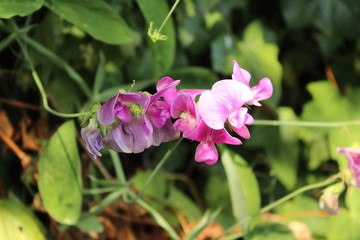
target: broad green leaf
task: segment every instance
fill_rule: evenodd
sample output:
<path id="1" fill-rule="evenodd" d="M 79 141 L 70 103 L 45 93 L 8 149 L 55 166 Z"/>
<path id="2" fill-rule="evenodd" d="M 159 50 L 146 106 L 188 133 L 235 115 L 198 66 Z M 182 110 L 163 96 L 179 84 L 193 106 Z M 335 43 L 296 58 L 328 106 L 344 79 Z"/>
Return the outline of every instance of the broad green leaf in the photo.
<path id="1" fill-rule="evenodd" d="M 44 149 L 39 158 L 39 179 L 38 184 L 41 197 L 44 205 L 49 214 L 56 220 L 61 223 L 69 225 L 75 224 L 78 220 L 80 215 L 82 201 L 81 188 L 82 190 L 81 169 L 80 159 L 76 141 L 76 130 L 73 120 L 63 123 L 50 139 Z"/>
<path id="2" fill-rule="evenodd" d="M 188 67 L 184 68 L 178 69 L 171 71 L 168 75 L 172 77 L 174 79 L 180 79 L 182 88 L 193 88 L 206 89 L 211 87 L 215 82 L 219 80 L 216 74 L 208 69 L 207 68 L 199 67 Z"/>
<path id="3" fill-rule="evenodd" d="M 350 186 L 347 187 L 346 196 L 346 205 L 351 213 L 357 216 L 358 218 L 360 215 L 360 200 L 359 202 L 360 196 L 360 189 L 350 185 Z"/>
<path id="4" fill-rule="evenodd" d="M 160 32 L 168 37 L 165 41 L 158 41 L 154 43 L 149 39 L 148 41 L 152 52 L 153 60 L 152 58 L 153 71 L 154 79 L 158 79 L 163 73 L 168 71 L 171 67 L 173 63 L 175 55 L 176 46 L 175 32 L 173 22 L 171 17 Z M 146 28 L 148 28 L 151 22 L 153 22 L 153 28 L 158 29 L 166 17 L 169 11 L 169 8 L 166 0 L 136 0 L 146 20 L 147 24 Z"/>
<path id="5" fill-rule="evenodd" d="M 275 212 L 281 216 L 286 216 L 286 221 L 289 222 L 295 221 L 300 222 L 306 225 L 313 235 L 314 236 L 320 236 L 325 237 L 328 230 L 327 225 L 330 219 L 325 217 L 321 214 L 318 201 L 315 199 L 307 196 L 303 194 L 297 197 L 282 204 L 275 208 Z"/>
<path id="6" fill-rule="evenodd" d="M 330 220 L 329 218 L 329 223 L 327 227 L 326 238 L 328 240 L 351 240 L 360 239 L 360 234 L 359 227 L 360 221 L 358 217 L 358 215 L 355 215 L 350 211 L 341 208 L 338 215 L 331 216 Z"/>
<path id="7" fill-rule="evenodd" d="M 264 38 L 264 30 L 259 22 L 252 22 L 245 28 L 242 41 L 237 41 L 236 39 L 229 36 L 222 36 L 216 39 L 212 44 L 211 49 L 212 63 L 214 70 L 215 70 L 224 74 L 232 74 L 232 60 L 236 60 L 241 68 L 247 69 L 252 77 L 250 84 L 252 86 L 257 84 L 259 80 L 265 77 L 269 77 L 271 80 L 274 87 L 274 92 L 272 97 L 267 101 L 273 105 L 276 105 L 281 95 L 282 66 L 278 59 L 279 47 L 272 43 L 267 43 Z"/>
<path id="8" fill-rule="evenodd" d="M 96 216 L 89 214 L 85 214 L 83 215 L 82 215 L 76 225 L 76 227 L 77 227 L 82 230 L 88 232 L 99 232 L 97 233 L 103 232 L 104 228 L 101 223 L 97 220 Z"/>
<path id="9" fill-rule="evenodd" d="M 2 0 L 0 4 L 0 18 L 10 18 L 17 15 L 21 16 L 25 16 L 30 14 L 35 11 L 41 8 L 42 5 L 44 0 Z"/>
<path id="10" fill-rule="evenodd" d="M 166 193 L 166 180 L 164 174 L 160 173 L 158 173 L 153 179 L 151 183 L 147 188 L 144 194 L 151 197 L 156 198 L 161 201 L 164 201 Z M 142 190 L 147 180 L 150 176 L 152 172 L 151 170 L 147 170 L 149 171 L 137 172 L 137 173 L 131 181 L 134 186 L 137 190 L 141 191 Z"/>
<path id="11" fill-rule="evenodd" d="M 316 16 L 318 8 L 317 7 L 316 1 L 310 0 L 295 1 L 289 0 L 282 0 L 281 2 L 282 8 L 282 12 L 285 20 L 287 24 L 290 28 L 297 29 L 305 26 L 313 21 L 315 16 Z"/>
<path id="12" fill-rule="evenodd" d="M 268 159 L 275 174 L 279 179 L 284 186 L 288 189 L 293 189 L 297 182 L 297 170 L 299 155 L 300 151 L 298 143 L 298 134 L 299 128 L 290 126 L 279 126 L 279 139 L 276 143 L 276 146 L 267 145 L 266 148 L 268 155 Z M 282 107 L 278 109 L 278 116 L 280 121 L 296 121 L 297 117 L 291 108 Z M 270 141 L 276 139 L 276 135 L 271 137 Z"/>
<path id="13" fill-rule="evenodd" d="M 166 200 L 166 204 L 167 204 L 171 207 L 178 212 L 179 212 L 185 216 L 188 220 L 188 221 L 193 222 L 197 220 L 201 217 L 201 212 L 197 205 L 187 196 L 182 192 L 178 190 L 177 190 L 175 186 L 171 186 L 169 192 L 169 196 Z"/>
<path id="14" fill-rule="evenodd" d="M 21 203 L 17 201 L 13 200 L 0 200 L 0 238 L 3 240 L 45 240 L 44 230 L 40 223 L 36 218 L 32 212 Z"/>
<path id="15" fill-rule="evenodd" d="M 130 43 L 132 40 L 132 32 L 124 20 L 120 17 L 116 11 L 104 1 L 100 0 L 80 0 L 76 1 L 70 0 L 45 0 L 45 4 L 49 9 L 86 32 L 96 39 L 109 44 L 121 44 Z"/>
<path id="16" fill-rule="evenodd" d="M 259 187 L 255 176 L 251 168 L 247 163 L 241 156 L 230 151 L 226 149 L 222 150 L 221 158 L 228 180 L 233 211 L 234 216 L 238 221 L 242 223 L 242 226 L 246 228 L 247 224 L 251 217 L 259 211 L 260 207 L 260 200 Z"/>
<path id="17" fill-rule="evenodd" d="M 248 240 L 296 240 L 296 239 L 290 230 L 284 225 L 279 223 L 273 222 L 265 222 L 256 226 L 252 231 L 252 232 L 247 235 L 246 235 L 245 239 Z"/>

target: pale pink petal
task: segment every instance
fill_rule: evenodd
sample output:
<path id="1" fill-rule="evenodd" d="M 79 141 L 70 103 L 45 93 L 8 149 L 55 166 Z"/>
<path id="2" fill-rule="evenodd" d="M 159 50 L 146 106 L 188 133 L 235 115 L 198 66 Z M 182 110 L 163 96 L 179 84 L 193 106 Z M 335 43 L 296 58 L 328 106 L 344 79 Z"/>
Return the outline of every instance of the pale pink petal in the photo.
<path id="1" fill-rule="evenodd" d="M 235 145 L 239 145 L 243 143 L 237 138 L 233 137 L 224 129 L 215 130 L 206 125 L 204 121 L 201 120 L 196 129 L 186 136 L 182 135 L 185 137 L 191 140 L 202 141 L 206 141 L 216 143 L 223 143 Z"/>
<path id="2" fill-rule="evenodd" d="M 198 107 L 200 115 L 205 122 L 208 126 L 214 129 L 220 129 L 224 128 L 224 125 L 227 119 L 227 118 L 231 111 L 231 106 L 227 100 L 226 102 L 226 98 L 220 98 L 215 94 L 211 91 L 207 90 L 209 91 L 204 91 L 199 98 Z"/>
<path id="3" fill-rule="evenodd" d="M 215 164 L 218 160 L 218 152 L 215 145 L 213 143 L 207 142 L 200 142 L 200 143 L 196 149 L 195 157 L 195 161 L 199 162 L 203 162 L 207 164 L 207 165 L 211 165 Z"/>
<path id="4" fill-rule="evenodd" d="M 261 79 L 257 85 L 251 88 L 254 98 L 254 100 L 253 104 L 257 106 L 261 106 L 261 104 L 259 102 L 259 101 L 269 99 L 272 95 L 273 91 L 273 87 L 271 82 L 269 78 L 265 77 L 266 78 Z"/>
<path id="5" fill-rule="evenodd" d="M 222 80 L 215 83 L 212 88 L 211 91 L 216 97 L 217 104 L 221 105 L 232 110 L 234 109 L 238 109 L 253 99 L 253 95 L 249 87 L 243 83 L 231 80 Z"/>
<path id="6" fill-rule="evenodd" d="M 238 110 L 234 110 L 229 116 L 228 121 L 231 127 L 239 128 L 245 124 L 246 116 L 248 109 L 246 107 L 242 107 Z"/>
<path id="7" fill-rule="evenodd" d="M 233 130 L 240 136 L 243 138 L 248 139 L 250 138 L 250 133 L 247 127 L 245 126 L 247 125 L 244 125 L 238 128 L 234 127 L 231 127 L 232 129 Z"/>
<path id="8" fill-rule="evenodd" d="M 251 79 L 251 76 L 249 72 L 239 67 L 238 63 L 235 60 L 232 62 L 233 66 L 233 71 L 232 78 L 233 80 L 241 82 L 249 86 L 249 83 Z"/>

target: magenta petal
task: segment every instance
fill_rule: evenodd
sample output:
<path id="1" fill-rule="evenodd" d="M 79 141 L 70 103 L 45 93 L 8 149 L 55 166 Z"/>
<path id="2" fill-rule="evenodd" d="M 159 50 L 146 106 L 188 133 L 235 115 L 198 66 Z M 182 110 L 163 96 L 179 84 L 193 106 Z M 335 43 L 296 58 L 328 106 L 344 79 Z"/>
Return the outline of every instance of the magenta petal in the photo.
<path id="1" fill-rule="evenodd" d="M 119 98 L 122 103 L 130 103 L 137 104 L 143 107 L 145 107 L 148 103 L 150 99 L 150 97 L 146 94 L 140 93 L 128 92 L 126 93 L 119 93 Z"/>
<path id="2" fill-rule="evenodd" d="M 119 94 L 118 92 L 116 95 L 103 104 L 100 108 L 97 113 L 97 118 L 100 124 L 106 126 L 111 125 L 115 120 L 115 106 L 118 100 Z"/>
<path id="3" fill-rule="evenodd" d="M 117 103 L 115 106 L 115 115 L 121 122 L 126 123 L 130 122 L 132 118 L 129 108 L 127 106 L 120 103 Z"/>
<path id="4" fill-rule="evenodd" d="M 199 162 L 203 162 L 207 164 L 207 165 L 211 165 L 215 164 L 218 160 L 218 152 L 214 144 L 210 142 L 200 142 L 200 143 L 196 149 L 195 157 L 195 161 Z"/>
<path id="5" fill-rule="evenodd" d="M 237 138 L 233 137 L 224 129 L 217 130 L 213 129 L 206 125 L 204 121 L 200 121 L 196 129 L 187 136 L 183 136 L 191 140 L 202 141 L 206 141 L 216 143 L 225 143 L 235 145 L 239 145 L 243 143 Z"/>
<path id="6" fill-rule="evenodd" d="M 233 80 L 241 82 L 249 86 L 249 83 L 251 79 L 251 76 L 249 72 L 239 67 L 238 63 L 235 60 L 232 62 L 233 66 L 233 71 L 232 78 Z"/>
<path id="7" fill-rule="evenodd" d="M 182 112 L 187 112 L 193 116 L 195 117 L 197 115 L 196 110 L 196 105 L 194 101 L 194 100 L 190 94 L 182 93 L 184 94 L 179 94 L 174 100 L 172 105 L 171 106 L 171 115 L 173 118 L 177 118 L 181 116 L 184 113 Z"/>
<path id="8" fill-rule="evenodd" d="M 350 172 L 352 173 L 353 177 L 351 180 L 351 182 L 354 186 L 359 187 L 360 187 L 360 149 L 346 148 L 340 148 L 336 150 L 340 153 L 341 153 L 345 154 L 348 161 L 348 167 Z"/>
<path id="9" fill-rule="evenodd" d="M 251 88 L 252 93 L 253 91 L 254 101 L 254 105 L 258 105 L 257 106 L 261 105 L 259 102 L 259 101 L 269 99 L 272 95 L 273 91 L 273 87 L 271 82 L 269 78 L 265 77 L 266 78 L 261 79 L 257 85 Z"/>
<path id="10" fill-rule="evenodd" d="M 131 123 L 127 125 L 128 131 L 132 133 L 133 138 L 133 142 L 131 150 L 132 150 L 132 153 L 138 153 L 143 152 L 143 151 L 151 146 L 153 142 L 153 138 L 152 131 L 149 130 L 144 120 L 139 118 L 137 122 L 131 122 Z"/>
<path id="11" fill-rule="evenodd" d="M 166 103 L 162 101 L 158 101 L 157 103 L 151 104 L 148 108 L 147 112 L 149 117 L 150 118 L 152 123 L 155 127 L 159 128 L 163 127 L 166 121 L 171 117 L 170 114 L 169 110 L 170 106 Z"/>
<path id="12" fill-rule="evenodd" d="M 227 119 L 227 118 L 231 111 L 229 107 L 229 104 L 225 101 L 220 101 L 218 97 L 211 91 L 204 91 L 199 98 L 198 107 L 200 115 L 205 123 L 210 127 L 214 129 L 220 129 L 224 128 L 224 125 Z"/>
<path id="13" fill-rule="evenodd" d="M 150 101 L 157 101 L 161 96 L 167 104 L 171 105 L 174 99 L 177 95 L 178 89 L 177 91 L 176 87 L 180 82 L 180 80 L 173 80 L 172 78 L 168 77 L 164 77 L 158 81 L 157 86 L 156 84 L 157 93 L 152 96 L 151 98 L 152 100 Z"/>

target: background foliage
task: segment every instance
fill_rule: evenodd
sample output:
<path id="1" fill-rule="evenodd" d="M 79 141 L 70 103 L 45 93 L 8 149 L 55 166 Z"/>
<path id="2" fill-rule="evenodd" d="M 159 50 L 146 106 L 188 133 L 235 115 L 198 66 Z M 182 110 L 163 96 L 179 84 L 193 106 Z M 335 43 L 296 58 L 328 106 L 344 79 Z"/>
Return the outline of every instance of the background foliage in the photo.
<path id="1" fill-rule="evenodd" d="M 274 86 L 274 96 L 251 114 L 257 119 L 276 119 L 284 121 L 297 121 L 336 122 L 360 119 L 360 2 L 356 0 L 280 0 L 276 1 L 244 0 L 182 0 L 161 32 L 168 37 L 166 41 L 152 42 L 147 35 L 149 24 L 153 22 L 153 28 L 159 28 L 174 2 L 163 0 L 80 0 L 3 0 L 0 4 L 0 136 L 2 149 L 0 163 L 0 198 L 0 218 L 0 235 L 13 239 L 23 236 L 27 239 L 155 239 L 181 238 L 186 239 L 210 239 L 222 236 L 226 239 L 359 239 L 359 189 L 349 187 L 340 200 L 340 215 L 331 216 L 318 209 L 319 189 L 305 193 L 269 212 L 253 217 L 261 208 L 301 186 L 322 181 L 346 167 L 346 159 L 335 151 L 339 147 L 350 147 L 359 142 L 360 126 L 329 128 L 251 126 L 251 139 L 245 140 L 243 146 L 230 147 L 219 146 L 222 161 L 211 167 L 195 163 L 193 157 L 196 148 L 192 142 L 182 142 L 140 199 L 134 204 L 121 197 L 125 190 L 114 163 L 120 159 L 133 192 L 141 190 L 154 167 L 173 143 L 166 143 L 136 155 L 117 154 L 104 151 L 101 162 L 108 171 L 108 175 L 87 155 L 79 136 L 80 121 L 70 121 L 50 114 L 42 108 L 41 97 L 31 74 L 31 62 L 42 80 L 51 106 L 58 111 L 68 113 L 88 110 L 92 104 L 105 101 L 121 88 L 128 89 L 135 79 L 134 90 L 147 90 L 154 93 L 154 84 L 165 75 L 180 79 L 182 88 L 210 88 L 215 81 L 231 77 L 233 59 L 252 74 L 252 85 L 265 76 L 270 78 Z"/>

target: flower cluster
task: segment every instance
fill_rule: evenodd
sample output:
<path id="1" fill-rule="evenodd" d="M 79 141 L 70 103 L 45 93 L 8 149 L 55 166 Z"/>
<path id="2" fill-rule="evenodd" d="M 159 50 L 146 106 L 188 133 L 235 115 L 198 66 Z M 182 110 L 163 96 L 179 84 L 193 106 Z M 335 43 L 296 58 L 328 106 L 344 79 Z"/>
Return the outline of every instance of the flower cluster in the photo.
<path id="1" fill-rule="evenodd" d="M 179 90 L 175 87 L 181 82 L 168 77 L 161 78 L 155 87 L 157 91 L 153 96 L 147 93 L 119 92 L 97 110 L 96 118 L 99 124 L 106 127 L 106 133 L 102 136 L 96 125 L 92 122 L 82 130 L 82 136 L 92 157 L 101 156 L 100 151 L 104 146 L 119 152 L 130 153 L 139 153 L 152 146 L 157 146 L 161 143 L 174 140 L 180 137 L 180 133 L 185 138 L 199 142 L 194 158 L 198 162 L 204 162 L 209 165 L 215 164 L 218 159 L 218 153 L 214 143 L 223 143 L 235 145 L 242 144 L 241 140 L 230 135 L 226 128 L 226 124 L 236 133 L 243 138 L 247 139 L 251 136 L 247 127 L 255 121 L 249 113 L 247 105 L 261 106 L 259 101 L 267 99 L 272 95 L 273 88 L 269 78 L 262 78 L 256 86 L 250 87 L 249 83 L 252 76 L 245 70 L 240 68 L 234 60 L 232 79 L 221 80 L 215 83 L 211 89 L 185 89 Z"/>

